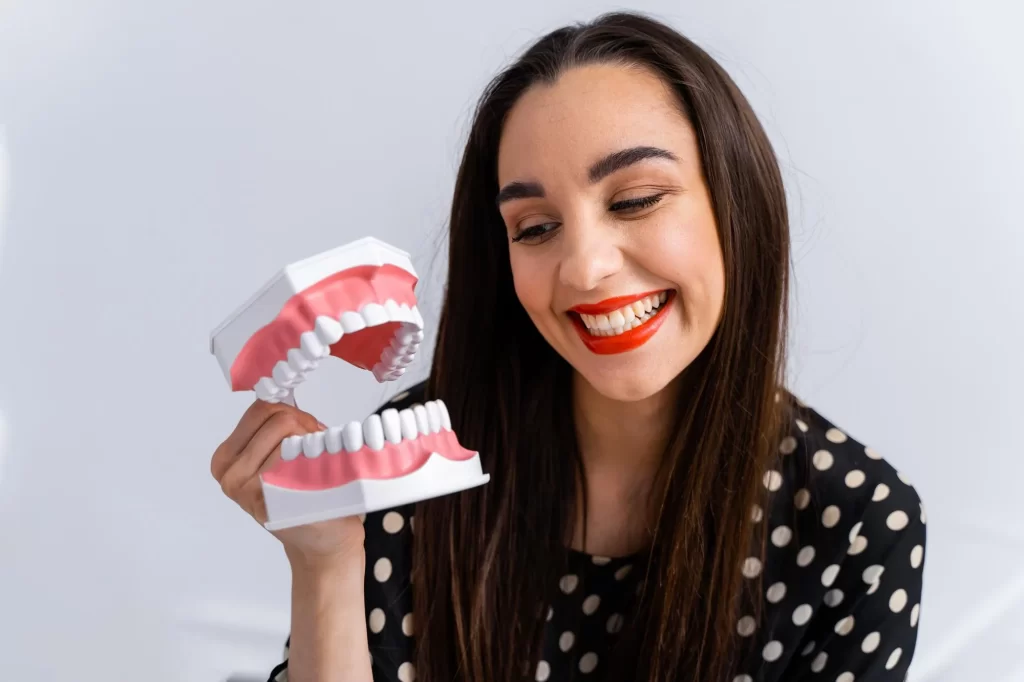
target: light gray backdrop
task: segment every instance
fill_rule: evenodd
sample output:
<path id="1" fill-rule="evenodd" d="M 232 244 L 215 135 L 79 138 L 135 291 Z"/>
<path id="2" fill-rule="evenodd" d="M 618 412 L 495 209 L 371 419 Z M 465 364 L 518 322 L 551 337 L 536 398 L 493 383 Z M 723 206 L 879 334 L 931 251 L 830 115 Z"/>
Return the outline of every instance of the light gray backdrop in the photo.
<path id="1" fill-rule="evenodd" d="M 370 233 L 412 252 L 425 282 L 419 291 L 428 325 L 435 322 L 445 255 L 439 246 L 459 151 L 473 102 L 493 72 L 541 32 L 615 6 L 591 1 L 340 3 L 7 0 L 0 3 L 0 123 L 5 129 L 9 177 L 0 270 L 0 410 L 9 429 L 0 482 L 0 664 L 7 679 L 34 682 L 124 680 L 216 682 L 235 672 L 263 674 L 277 660 L 287 628 L 290 575 L 278 544 L 222 496 L 208 472 L 209 456 L 252 398 L 230 393 L 207 347 L 207 332 L 283 264 Z M 716 54 L 749 96 L 777 146 L 792 198 L 796 279 L 793 385 L 805 399 L 880 451 L 916 483 L 929 508 L 928 571 L 914 681 L 1023 680 L 1024 536 L 1020 519 L 1022 417 L 1021 190 L 1024 179 L 1024 49 L 1018 35 L 1024 12 L 1011 2 L 663 1 L 634 4 L 668 20 Z M 365 374 L 333 364 L 297 395 L 328 424 L 358 417 L 401 387 L 381 387 Z"/>

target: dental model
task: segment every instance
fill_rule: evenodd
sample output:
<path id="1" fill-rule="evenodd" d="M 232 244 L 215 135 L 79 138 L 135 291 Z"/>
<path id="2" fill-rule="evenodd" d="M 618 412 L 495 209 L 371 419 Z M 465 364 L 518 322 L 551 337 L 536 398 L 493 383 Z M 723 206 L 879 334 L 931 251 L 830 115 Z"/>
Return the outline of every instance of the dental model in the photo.
<path id="1" fill-rule="evenodd" d="M 292 390 L 330 354 L 371 372 L 379 383 L 400 377 L 412 362 L 423 339 L 423 320 L 417 308 L 414 287 L 418 280 L 408 254 L 369 236 L 287 266 L 211 334 L 211 348 L 233 392 L 253 389 L 260 400 L 293 404 Z M 287 437 L 281 444 L 281 461 L 260 476 L 268 515 L 265 528 L 274 530 L 375 511 L 453 493 L 487 483 L 489 476 L 482 473 L 479 455 L 459 445 L 446 406 L 439 400 L 401 410 L 387 409 L 368 418 L 307 435 Z"/>

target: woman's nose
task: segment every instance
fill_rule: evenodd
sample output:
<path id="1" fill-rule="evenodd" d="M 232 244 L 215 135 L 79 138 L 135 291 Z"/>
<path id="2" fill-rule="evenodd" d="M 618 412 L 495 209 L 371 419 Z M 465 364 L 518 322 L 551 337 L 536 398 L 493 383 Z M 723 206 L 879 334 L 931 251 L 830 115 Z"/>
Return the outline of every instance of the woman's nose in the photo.
<path id="1" fill-rule="evenodd" d="M 620 271 L 623 264 L 623 256 L 614 239 L 609 235 L 602 234 L 602 228 L 598 226 L 582 225 L 563 226 L 562 254 L 559 269 L 559 279 L 562 284 L 580 291 L 588 291 L 594 289 L 605 279 Z"/>

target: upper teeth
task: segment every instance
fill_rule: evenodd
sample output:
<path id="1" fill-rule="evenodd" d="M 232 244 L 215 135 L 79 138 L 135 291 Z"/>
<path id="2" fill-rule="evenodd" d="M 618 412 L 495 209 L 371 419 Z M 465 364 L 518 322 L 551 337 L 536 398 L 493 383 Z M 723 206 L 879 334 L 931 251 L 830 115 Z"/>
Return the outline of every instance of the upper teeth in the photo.
<path id="1" fill-rule="evenodd" d="M 336 454 L 342 451 L 355 452 L 366 446 L 375 451 L 383 449 L 386 442 L 398 444 L 405 440 L 413 440 L 419 436 L 451 430 L 450 416 L 442 401 L 436 400 L 399 411 L 392 408 L 383 410 L 380 415 L 371 415 L 361 422 L 353 421 L 341 427 L 333 427 L 326 430 L 299 436 L 291 436 L 283 440 L 281 445 L 282 459 L 288 461 L 293 460 L 302 455 L 308 458 L 317 458 L 325 452 Z"/>
<path id="2" fill-rule="evenodd" d="M 664 291 L 659 294 L 652 294 L 607 314 L 596 315 L 580 314 L 580 318 L 589 331 L 596 335 L 615 335 L 636 327 L 647 321 L 667 298 L 668 293 Z"/>
<path id="3" fill-rule="evenodd" d="M 394 379 L 402 375 L 413 360 L 424 337 L 422 330 L 424 323 L 416 305 L 410 308 L 407 304 L 399 304 L 389 298 L 384 304 L 368 303 L 358 311 L 345 311 L 336 319 L 323 315 L 316 318 L 313 330 L 304 332 L 300 337 L 300 347 L 287 350 L 286 358 L 277 362 L 269 377 L 262 377 L 253 388 L 260 399 L 271 402 L 282 400 L 296 385 L 303 381 L 309 372 L 317 368 L 320 360 L 330 354 L 330 346 L 337 342 L 346 334 L 353 333 L 369 327 L 395 321 L 403 323 L 396 332 L 389 348 L 384 351 L 380 361 L 374 366 L 373 371 L 378 380 Z"/>

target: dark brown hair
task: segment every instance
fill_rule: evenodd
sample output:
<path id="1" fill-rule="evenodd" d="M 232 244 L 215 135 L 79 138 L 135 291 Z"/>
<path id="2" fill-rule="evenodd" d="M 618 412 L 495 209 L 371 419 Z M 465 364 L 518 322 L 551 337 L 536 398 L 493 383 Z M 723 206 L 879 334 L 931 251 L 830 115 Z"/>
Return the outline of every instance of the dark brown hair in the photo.
<path id="1" fill-rule="evenodd" d="M 647 578 L 617 652 L 607 679 L 724 681 L 739 655 L 734 629 L 745 592 L 741 569 L 745 557 L 764 551 L 749 512 L 764 490 L 761 479 L 775 455 L 779 425 L 775 397 L 783 383 L 789 255 L 787 209 L 782 180 L 771 144 L 748 103 L 724 70 L 702 49 L 666 25 L 636 13 L 612 13 L 585 24 L 563 27 L 543 37 L 489 84 L 478 105 L 457 177 L 450 219 L 449 272 L 428 394 L 446 401 L 462 444 L 479 452 L 492 481 L 483 487 L 422 503 L 417 507 L 413 575 L 417 648 L 416 672 L 419 682 L 496 682 L 530 679 L 540 657 L 546 607 L 567 564 L 569 540 L 583 472 L 573 425 L 571 367 L 546 344 L 515 297 L 507 234 L 495 203 L 499 141 L 507 113 L 525 90 L 537 83 L 552 83 L 566 70 L 583 64 L 608 63 L 644 67 L 659 75 L 677 94 L 681 113 L 695 130 L 724 255 L 727 288 L 721 322 L 705 351 L 685 372 L 687 384 L 661 470 L 661 496 L 656 500 Z"/>

